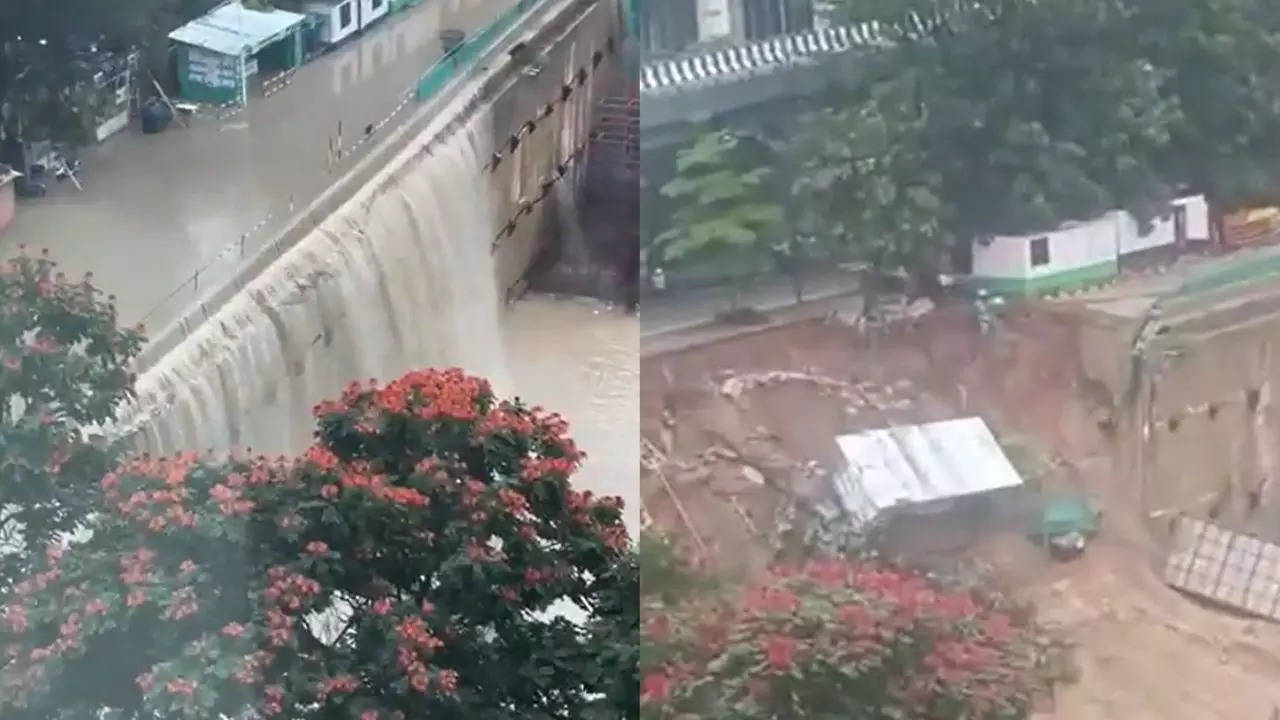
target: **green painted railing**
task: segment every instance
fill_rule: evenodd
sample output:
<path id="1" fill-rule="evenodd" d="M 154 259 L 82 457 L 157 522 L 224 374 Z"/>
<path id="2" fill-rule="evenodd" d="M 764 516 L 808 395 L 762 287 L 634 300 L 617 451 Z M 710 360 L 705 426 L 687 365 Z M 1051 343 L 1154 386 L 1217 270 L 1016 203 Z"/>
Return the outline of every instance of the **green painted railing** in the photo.
<path id="1" fill-rule="evenodd" d="M 490 49 L 497 39 L 513 27 L 517 21 L 537 5 L 542 0 L 519 0 L 516 4 L 497 19 L 468 39 L 464 41 L 431 66 L 418 82 L 417 91 L 418 100 L 428 99 L 440 91 L 444 86 L 470 68 L 480 56 Z"/>
<path id="2" fill-rule="evenodd" d="M 1249 248 L 1237 251 L 1237 255 L 1209 261 L 1204 267 L 1193 269 L 1178 286 L 1162 298 L 1161 302 L 1168 314 L 1177 314 L 1208 306 L 1253 290 L 1258 286 L 1274 282 L 1280 275 L 1280 247 Z"/>
<path id="3" fill-rule="evenodd" d="M 640 30 L 640 0 L 623 0 L 622 11 L 628 35 L 633 38 L 638 38 Z"/>

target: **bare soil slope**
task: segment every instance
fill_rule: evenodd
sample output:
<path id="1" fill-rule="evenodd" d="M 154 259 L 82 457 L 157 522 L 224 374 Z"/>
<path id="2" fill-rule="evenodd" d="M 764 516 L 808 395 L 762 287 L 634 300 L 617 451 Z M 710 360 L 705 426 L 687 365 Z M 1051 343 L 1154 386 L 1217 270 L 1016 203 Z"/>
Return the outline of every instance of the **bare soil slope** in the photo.
<path id="1" fill-rule="evenodd" d="M 649 517 L 720 566 L 747 572 L 761 569 L 774 557 L 789 507 L 803 509 L 828 493 L 825 478 L 838 464 L 834 436 L 857 428 L 979 414 L 1003 437 L 1017 436 L 1054 462 L 1045 484 L 1083 489 L 1105 510 L 1103 532 L 1081 561 L 1057 565 L 1019 535 L 991 535 L 972 548 L 968 559 L 989 567 L 999 583 L 1036 602 L 1041 619 L 1058 627 L 1075 646 L 1080 682 L 1061 688 L 1047 717 L 1065 720 L 1266 720 L 1280 701 L 1280 627 L 1203 607 L 1164 586 L 1157 575 L 1159 544 L 1141 518 L 1136 495 L 1100 422 L 1107 412 L 1077 368 L 1075 332 L 1069 318 L 1026 315 L 1011 319 L 997 338 L 978 338 L 962 310 L 939 313 L 870 347 L 850 329 L 837 323 L 802 322 L 642 360 L 641 422 L 647 453 L 641 493 Z"/>

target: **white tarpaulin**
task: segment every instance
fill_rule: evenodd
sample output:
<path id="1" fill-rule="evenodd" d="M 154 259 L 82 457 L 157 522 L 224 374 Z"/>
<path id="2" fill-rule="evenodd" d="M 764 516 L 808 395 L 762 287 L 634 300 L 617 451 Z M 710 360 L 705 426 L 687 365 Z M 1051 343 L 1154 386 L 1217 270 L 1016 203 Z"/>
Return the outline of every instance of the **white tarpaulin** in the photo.
<path id="1" fill-rule="evenodd" d="M 841 505 L 856 527 L 861 527 L 896 509 L 924 512 L 940 509 L 949 500 L 1021 486 L 1022 480 L 982 418 L 971 417 L 925 424 L 895 427 L 837 437 L 836 441 L 845 460 L 845 467 L 833 480 Z"/>

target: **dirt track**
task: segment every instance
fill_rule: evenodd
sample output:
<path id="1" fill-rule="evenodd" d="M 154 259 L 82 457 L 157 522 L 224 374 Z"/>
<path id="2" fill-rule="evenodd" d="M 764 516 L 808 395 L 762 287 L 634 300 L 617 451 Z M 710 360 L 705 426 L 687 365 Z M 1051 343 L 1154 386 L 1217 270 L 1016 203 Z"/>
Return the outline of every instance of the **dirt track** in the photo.
<path id="1" fill-rule="evenodd" d="M 777 542 L 777 516 L 793 496 L 812 501 L 824 494 L 823 474 L 836 464 L 833 436 L 855 428 L 979 413 L 1002 435 L 1018 434 L 1047 457 L 1062 460 L 1046 482 L 1085 490 L 1105 511 L 1104 531 L 1082 560 L 1067 564 L 1050 564 L 1039 550 L 1017 535 L 990 536 L 969 554 L 990 565 L 1003 584 L 1038 603 L 1040 618 L 1060 628 L 1077 647 L 1080 682 L 1061 688 L 1049 718 L 1065 720 L 1267 720 L 1280 701 L 1280 627 L 1200 606 L 1162 585 L 1154 570 L 1160 552 L 1141 519 L 1136 498 L 1099 423 L 1103 411 L 1075 367 L 1072 324 L 1041 317 L 1013 318 L 1000 341 L 978 339 L 961 313 L 940 313 L 912 331 L 900 333 L 869 350 L 847 326 L 807 321 L 677 352 L 646 356 L 641 364 L 641 424 L 653 454 L 668 457 L 662 471 L 684 510 L 682 515 L 653 468 L 642 476 L 642 496 L 651 518 L 693 545 L 703 544 L 719 564 L 750 572 L 769 562 Z M 755 379 L 758 385 L 744 389 L 742 378 Z"/>

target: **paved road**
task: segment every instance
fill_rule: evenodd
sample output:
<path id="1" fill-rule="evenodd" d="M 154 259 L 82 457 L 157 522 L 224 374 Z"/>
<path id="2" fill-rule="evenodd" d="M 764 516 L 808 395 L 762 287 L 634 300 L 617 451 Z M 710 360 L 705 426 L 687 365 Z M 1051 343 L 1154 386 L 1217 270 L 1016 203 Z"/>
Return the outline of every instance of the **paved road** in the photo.
<path id="1" fill-rule="evenodd" d="M 470 35 L 515 4 L 513 0 L 426 0 L 419 6 L 390 18 L 357 39 L 299 69 L 291 85 L 269 97 L 250 97 L 248 109 L 228 118 L 197 118 L 188 129 L 176 123 L 161 135 L 141 135 L 136 126 L 83 153 L 82 192 L 61 184 L 45 198 L 21 202 L 14 224 L 0 238 L 0 251 L 10 252 L 19 244 L 48 248 L 70 274 L 94 271 L 98 286 L 117 295 L 122 321 L 131 324 L 146 318 L 147 327 L 156 332 L 193 305 L 204 292 L 231 275 L 240 260 L 238 252 L 219 254 L 270 214 L 274 218 L 247 241 L 249 256 L 282 224 L 291 200 L 299 209 L 315 198 L 338 176 L 329 169 L 329 144 L 342 122 L 345 147 L 350 148 L 367 126 L 389 116 L 425 69 L 440 57 L 439 30 L 460 27 Z M 412 102 L 378 133 L 387 133 L 412 112 Z M 195 271 L 216 259 L 195 288 L 190 280 Z M 185 289 L 165 299 L 185 282 Z M 338 170 L 351 166 L 352 156 Z"/>
<path id="2" fill-rule="evenodd" d="M 640 305 L 641 338 L 649 338 L 664 334 L 686 330 L 712 322 L 717 314 L 725 311 L 731 306 L 732 288 L 718 286 L 696 290 L 643 295 Z M 751 307 L 764 313 L 796 305 L 793 287 L 787 278 L 780 276 L 767 276 L 753 281 L 742 290 L 739 303 L 743 307 Z M 856 281 L 852 274 L 845 271 L 810 275 L 804 282 L 804 300 L 811 301 L 847 294 L 856 289 Z"/>

